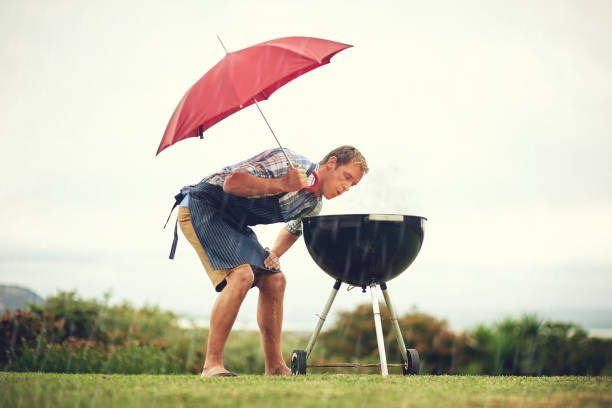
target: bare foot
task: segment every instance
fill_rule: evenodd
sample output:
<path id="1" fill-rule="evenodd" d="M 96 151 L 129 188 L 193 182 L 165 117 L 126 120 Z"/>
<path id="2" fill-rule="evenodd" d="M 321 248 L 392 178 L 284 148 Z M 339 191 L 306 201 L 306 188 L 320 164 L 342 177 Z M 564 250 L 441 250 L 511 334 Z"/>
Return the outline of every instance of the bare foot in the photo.
<path id="1" fill-rule="evenodd" d="M 289 376 L 291 375 L 291 371 L 286 365 L 282 365 L 273 369 L 266 370 L 265 376 Z"/>

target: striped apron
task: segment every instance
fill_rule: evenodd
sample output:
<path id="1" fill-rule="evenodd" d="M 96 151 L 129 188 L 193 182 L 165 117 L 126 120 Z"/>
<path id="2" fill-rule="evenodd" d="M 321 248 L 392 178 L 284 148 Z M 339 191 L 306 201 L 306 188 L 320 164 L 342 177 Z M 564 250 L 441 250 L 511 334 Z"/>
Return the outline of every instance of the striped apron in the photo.
<path id="1" fill-rule="evenodd" d="M 249 264 L 253 267 L 272 272 L 280 272 L 265 267 L 263 261 L 268 256 L 250 226 L 261 224 L 269 224 L 290 221 L 284 217 L 282 208 L 279 203 L 279 199 L 284 193 L 276 195 L 257 198 L 241 197 L 224 192 L 222 187 L 204 182 L 185 188 L 181 192 L 189 192 L 189 212 L 194 229 L 213 269 L 228 269 L 244 264 Z M 175 236 L 171 251 L 170 258 L 173 258 L 177 240 L 176 225 Z M 183 194 L 174 196 L 178 204 L 182 200 Z M 310 175 L 315 167 L 314 163 L 305 174 Z M 300 214 L 307 214 L 313 208 L 305 208 Z"/>

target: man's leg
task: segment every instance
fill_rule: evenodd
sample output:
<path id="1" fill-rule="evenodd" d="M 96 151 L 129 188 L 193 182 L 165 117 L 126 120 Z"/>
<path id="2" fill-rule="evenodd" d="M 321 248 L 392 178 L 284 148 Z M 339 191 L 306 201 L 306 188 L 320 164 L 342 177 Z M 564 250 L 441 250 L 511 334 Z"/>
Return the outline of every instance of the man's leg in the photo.
<path id="1" fill-rule="evenodd" d="M 241 305 L 248 291 L 252 286 L 254 280 L 254 276 L 250 265 L 242 265 L 234 269 L 226 278 L 227 283 L 218 296 L 211 313 L 207 351 L 202 376 L 208 376 L 229 371 L 224 368 L 222 356 L 224 347 Z"/>
<path id="2" fill-rule="evenodd" d="M 266 370 L 265 375 L 290 375 L 291 371 L 286 365 L 283 359 L 281 351 L 281 336 L 283 312 L 283 306 L 284 292 L 286 284 L 285 276 L 281 273 L 261 273 L 256 277 L 255 284 L 260 290 L 257 316 L 264 349 Z"/>

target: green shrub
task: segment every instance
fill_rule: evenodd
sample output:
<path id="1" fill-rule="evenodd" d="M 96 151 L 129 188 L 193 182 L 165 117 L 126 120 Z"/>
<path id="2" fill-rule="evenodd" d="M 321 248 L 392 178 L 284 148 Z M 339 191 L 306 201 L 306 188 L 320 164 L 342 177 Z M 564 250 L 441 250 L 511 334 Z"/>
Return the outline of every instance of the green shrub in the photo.
<path id="1" fill-rule="evenodd" d="M 13 314 L 6 312 L 0 316 L 0 369 L 14 371 L 36 371 L 70 373 L 147 373 L 151 374 L 200 373 L 204 362 L 208 329 L 183 329 L 178 327 L 176 316 L 151 305 L 138 309 L 125 302 L 116 306 L 108 306 L 108 294 L 102 302 L 80 299 L 75 292 L 60 292 L 55 296 L 48 297 L 46 305 L 32 306 L 32 311 L 17 310 Z M 589 338 L 583 328 L 570 323 L 544 321 L 533 315 L 505 319 L 490 325 L 480 325 L 467 332 L 457 334 L 450 331 L 447 322 L 415 310 L 400 317 L 399 323 L 407 347 L 418 349 L 422 373 L 449 373 L 503 375 L 612 375 L 612 340 Z M 371 305 L 359 305 L 354 311 L 342 312 L 333 327 L 321 333 L 308 363 L 339 362 L 378 363 L 379 359 Z M 265 361 L 259 332 L 234 331 L 230 334 L 224 353 L 224 363 L 228 369 L 244 374 L 259 374 L 265 371 Z M 381 305 L 381 311 L 385 345 L 389 362 L 401 362 L 402 358 L 387 309 Z M 282 353 L 289 365 L 292 349 L 304 349 L 310 334 L 283 333 Z M 344 369 L 351 373 L 371 370 Z"/>
<path id="2" fill-rule="evenodd" d="M 453 333 L 448 328 L 446 321 L 415 311 L 402 316 L 398 320 L 407 347 L 417 349 L 421 360 L 421 373 L 447 373 L 503 375 L 601 375 L 612 371 L 612 340 L 589 338 L 583 328 L 571 323 L 543 321 L 534 315 L 525 315 L 519 318 L 507 318 L 491 325 L 478 325 L 473 330 L 460 334 Z M 354 311 L 342 312 L 334 326 L 321 335 L 312 357 L 313 362 L 333 361 L 352 362 L 379 362 L 377 343 L 372 314 L 371 305 L 367 304 L 356 307 Z M 403 362 L 386 308 L 381 305 L 381 311 L 385 345 L 389 362 Z"/>
<path id="3" fill-rule="evenodd" d="M 399 318 L 398 322 L 407 348 L 416 348 L 420 356 L 422 373 L 452 373 L 455 368 L 457 356 L 461 356 L 464 346 L 465 338 L 450 331 L 446 321 L 437 319 L 426 314 L 415 311 Z M 371 305 L 365 304 L 357 307 L 354 311 L 342 312 L 333 327 L 322 333 L 318 341 L 321 347 L 313 357 L 318 361 L 331 360 L 344 362 L 379 363 L 378 348 Z M 381 304 L 382 325 L 384 336 L 385 348 L 389 362 L 399 363 L 403 361 L 387 308 Z"/>
<path id="4" fill-rule="evenodd" d="M 177 316 L 170 312 L 163 312 L 156 306 L 146 306 L 137 310 L 127 302 L 124 302 L 120 305 L 106 307 L 100 320 L 100 326 L 114 343 L 121 343 L 130 339 L 150 340 L 155 339 L 166 339 L 179 329 L 177 325 Z"/>
<path id="5" fill-rule="evenodd" d="M 107 305 L 110 295 L 106 294 L 103 303 L 93 299 L 81 299 L 74 291 L 68 292 L 60 291 L 57 295 L 48 297 L 45 304 L 30 306 L 33 313 L 42 319 L 45 314 L 54 316 L 56 320 L 64 322 L 64 337 L 55 340 L 59 343 L 69 337 L 74 337 L 98 342 L 106 344 L 120 344 L 131 339 L 149 340 L 154 339 L 162 339 L 173 330 L 177 330 L 176 317 L 172 312 L 163 312 L 156 306 L 146 306 L 137 310 L 127 302 L 113 306 Z"/>
<path id="6" fill-rule="evenodd" d="M 490 328 L 483 325 L 477 326 L 471 334 L 473 341 L 467 352 L 470 357 L 470 363 L 465 371 L 469 373 L 481 373 L 493 375 L 529 375 L 537 374 L 541 369 L 541 363 L 538 358 L 537 352 L 538 338 L 542 324 L 536 316 L 526 315 L 519 320 L 507 318 Z"/>
<path id="7" fill-rule="evenodd" d="M 64 323 L 64 319 L 57 320 L 53 314 L 46 312 L 41 315 L 35 314 L 31 312 L 22 310 L 17 310 L 11 314 L 7 309 L 0 319 L 0 361 L 1 367 L 5 370 L 15 356 L 20 354 L 23 346 L 34 347 L 39 345 L 42 335 L 46 342 L 49 338 L 52 342 L 65 338 Z"/>
<path id="8" fill-rule="evenodd" d="M 183 331 L 176 324 L 176 315 L 161 311 L 156 307 L 133 308 L 126 302 L 118 306 L 108 306 L 108 294 L 102 303 L 94 299 L 86 300 L 79 298 L 75 292 L 60 292 L 48 298 L 46 304 L 30 306 L 32 311 L 17 310 L 12 314 L 7 311 L 0 321 L 0 342 L 2 353 L 0 357 L 3 370 L 79 373 L 100 372 L 133 373 L 177 373 L 191 370 L 197 355 L 192 355 L 189 362 L 182 359 L 183 353 L 177 340 L 184 337 Z"/>
<path id="9" fill-rule="evenodd" d="M 44 331 L 38 338 L 34 346 L 25 342 L 19 350 L 19 352 L 14 351 L 10 353 L 10 361 L 7 369 L 11 371 L 61 372 L 64 373 L 90 373 L 99 372 L 104 363 L 105 357 L 104 351 L 96 346 L 95 342 L 90 342 L 77 339 L 71 338 L 62 344 L 52 344 L 47 341 Z"/>
<path id="10" fill-rule="evenodd" d="M 60 345 L 47 343 L 43 341 L 38 342 L 35 346 L 25 345 L 19 355 L 12 356 L 11 363 L 8 369 L 12 371 L 29 371 L 67 373 L 110 373 L 133 374 L 177 374 L 183 372 L 183 366 L 180 360 L 166 351 L 164 347 L 156 344 L 142 344 L 136 343 L 123 346 L 112 346 L 108 349 L 91 342 L 81 341 L 72 338 L 69 342 Z"/>
<path id="11" fill-rule="evenodd" d="M 94 299 L 88 300 L 80 299 L 74 291 L 70 292 L 63 292 L 59 291 L 58 295 L 48 297 L 45 304 L 35 305 L 30 305 L 31 311 L 41 319 L 44 319 L 45 314 L 54 316 L 57 322 L 63 322 L 63 337 L 56 339 L 51 339 L 55 342 L 60 343 L 69 337 L 84 339 L 101 342 L 108 343 L 108 335 L 101 327 L 103 312 L 105 305 Z"/>
<path id="12" fill-rule="evenodd" d="M 581 327 L 571 323 L 542 321 L 533 315 L 525 315 L 518 319 L 507 318 L 490 326 L 479 325 L 470 333 L 471 341 L 465 351 L 468 363 L 462 371 L 469 374 L 516 375 L 600 375 L 612 360 L 612 340 L 588 338 L 587 333 Z"/>

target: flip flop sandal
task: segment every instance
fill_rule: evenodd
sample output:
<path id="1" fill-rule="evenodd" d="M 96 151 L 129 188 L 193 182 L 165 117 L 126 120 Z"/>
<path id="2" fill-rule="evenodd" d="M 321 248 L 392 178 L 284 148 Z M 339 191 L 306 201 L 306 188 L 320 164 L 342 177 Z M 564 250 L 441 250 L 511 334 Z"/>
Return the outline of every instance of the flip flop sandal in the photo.
<path id="1" fill-rule="evenodd" d="M 212 377 L 238 377 L 238 375 L 232 372 L 224 372 L 222 373 L 218 373 L 211 376 Z"/>

